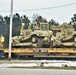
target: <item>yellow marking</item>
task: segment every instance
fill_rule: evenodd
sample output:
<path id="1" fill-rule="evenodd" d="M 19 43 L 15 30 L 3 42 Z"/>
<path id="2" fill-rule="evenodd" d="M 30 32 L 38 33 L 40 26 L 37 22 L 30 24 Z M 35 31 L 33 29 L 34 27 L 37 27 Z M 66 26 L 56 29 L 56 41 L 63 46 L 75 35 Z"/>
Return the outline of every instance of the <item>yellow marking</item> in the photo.
<path id="1" fill-rule="evenodd" d="M 46 50 L 50 53 L 76 53 L 76 48 L 14 48 L 10 51 L 13 53 L 26 53 L 26 52 L 30 53 L 31 51 L 31 53 L 35 51 L 33 50 Z M 8 53 L 9 51 L 9 49 L 7 48 L 3 48 L 5 49 L 0 49 L 0 50 L 4 50 L 5 53 Z"/>
<path id="2" fill-rule="evenodd" d="M 54 48 L 50 49 L 49 48 L 48 52 L 54 52 L 57 53 L 55 52 L 62 53 L 76 53 L 76 49 L 74 48 L 55 48 L 53 49 Z"/>

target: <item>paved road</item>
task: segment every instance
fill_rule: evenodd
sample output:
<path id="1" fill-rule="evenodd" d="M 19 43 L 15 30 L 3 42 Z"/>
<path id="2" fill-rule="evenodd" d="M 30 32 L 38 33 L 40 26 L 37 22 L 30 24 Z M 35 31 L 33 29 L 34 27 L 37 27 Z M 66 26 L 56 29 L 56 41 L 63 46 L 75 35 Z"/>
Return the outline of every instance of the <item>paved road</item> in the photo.
<path id="1" fill-rule="evenodd" d="M 76 75 L 76 70 L 58 70 L 54 69 L 56 70 L 52 69 L 34 69 L 20 68 L 0 68 L 0 75 Z"/>

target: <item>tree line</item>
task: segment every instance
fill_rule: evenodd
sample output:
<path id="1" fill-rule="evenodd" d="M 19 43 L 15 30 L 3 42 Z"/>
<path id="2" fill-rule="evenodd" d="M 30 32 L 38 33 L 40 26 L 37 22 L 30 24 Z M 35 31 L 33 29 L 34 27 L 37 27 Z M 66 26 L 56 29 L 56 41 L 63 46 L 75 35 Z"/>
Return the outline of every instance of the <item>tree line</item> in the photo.
<path id="1" fill-rule="evenodd" d="M 27 25 L 31 22 L 27 16 L 25 15 L 20 16 L 19 13 L 15 13 L 13 16 L 13 20 L 12 31 L 12 36 L 20 35 L 20 30 L 22 22 L 23 24 L 24 22 L 26 26 Z M 9 41 L 9 35 L 10 21 L 10 16 L 4 16 L 4 18 L 1 14 L 0 17 L 0 34 L 3 34 L 5 38 L 5 42 L 4 47 L 7 47 L 8 49 Z M 34 14 L 32 18 L 33 23 L 34 21 L 39 22 L 47 22 L 50 24 L 48 25 L 54 25 L 58 26 L 60 24 L 57 22 L 53 19 L 52 19 L 48 22 L 47 19 L 42 17 L 43 16 L 37 15 L 39 14 Z M 70 22 L 69 23 L 73 25 L 76 31 L 76 14 L 74 14 L 73 17 L 72 17 Z"/>

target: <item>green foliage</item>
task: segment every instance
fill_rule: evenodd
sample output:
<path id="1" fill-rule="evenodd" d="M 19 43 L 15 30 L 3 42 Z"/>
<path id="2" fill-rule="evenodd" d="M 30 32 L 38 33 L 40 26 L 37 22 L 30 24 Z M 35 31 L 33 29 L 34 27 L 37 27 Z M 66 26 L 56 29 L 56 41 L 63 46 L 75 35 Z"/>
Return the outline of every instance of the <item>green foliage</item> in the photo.
<path id="1" fill-rule="evenodd" d="M 76 15 L 75 13 L 71 19 L 71 22 L 70 22 L 74 27 L 76 31 Z"/>
<path id="2" fill-rule="evenodd" d="M 30 21 L 26 15 L 22 15 L 24 16 L 21 16 L 22 22 L 26 24 L 25 25 L 29 24 L 30 22 Z"/>
<path id="3" fill-rule="evenodd" d="M 49 21 L 49 25 L 51 26 L 52 25 L 58 26 L 59 24 L 59 23 L 52 19 Z"/>
<path id="4" fill-rule="evenodd" d="M 15 36 L 20 34 L 21 21 L 21 18 L 19 14 L 17 12 L 14 16 L 13 14 L 13 23 L 12 27 L 13 25 L 12 32 L 12 36 Z"/>
<path id="5" fill-rule="evenodd" d="M 33 15 L 33 21 L 35 22 L 39 22 L 37 23 L 42 22 L 47 22 L 47 20 L 41 16 L 40 16 L 36 14 Z"/>

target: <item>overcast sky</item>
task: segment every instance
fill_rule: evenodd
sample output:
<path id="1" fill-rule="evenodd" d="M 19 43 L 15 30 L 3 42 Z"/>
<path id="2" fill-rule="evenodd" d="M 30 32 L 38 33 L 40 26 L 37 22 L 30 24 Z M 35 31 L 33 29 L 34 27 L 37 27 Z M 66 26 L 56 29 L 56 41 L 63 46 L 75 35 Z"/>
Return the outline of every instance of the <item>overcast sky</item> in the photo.
<path id="1" fill-rule="evenodd" d="M 45 18 L 49 21 L 49 20 L 53 19 L 60 23 L 67 22 L 68 22 L 72 19 L 70 18 L 74 16 L 72 15 L 76 13 L 76 5 L 72 5 L 70 6 L 57 8 L 42 10 L 28 11 L 17 11 L 18 14 L 19 13 L 21 15 L 25 15 L 29 17 L 29 19 L 32 19 L 33 14 L 37 14 L 40 15 Z M 14 1 L 13 4 L 13 9 L 16 10 L 26 10 L 35 9 L 44 8 L 57 6 L 69 4 L 74 3 L 76 3 L 76 0 L 12 0 Z M 10 6 L 11 0 L 0 0 L 0 15 L 7 16 L 5 15 L 10 15 L 10 12 L 1 12 L 4 11 L 10 11 Z M 16 13 L 16 12 L 13 12 L 13 14 Z"/>

